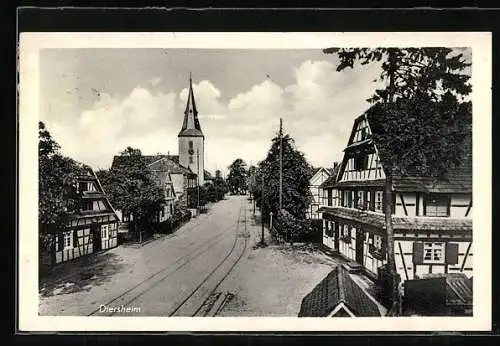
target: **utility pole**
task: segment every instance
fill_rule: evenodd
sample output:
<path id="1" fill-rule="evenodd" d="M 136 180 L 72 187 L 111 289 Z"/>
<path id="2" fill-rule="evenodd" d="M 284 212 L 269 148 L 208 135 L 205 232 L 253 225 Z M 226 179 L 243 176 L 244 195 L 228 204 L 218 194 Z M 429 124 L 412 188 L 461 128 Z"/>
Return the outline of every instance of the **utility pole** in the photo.
<path id="1" fill-rule="evenodd" d="M 279 209 L 281 212 L 282 206 L 282 198 L 283 188 L 282 181 L 283 177 L 282 168 L 282 159 L 283 151 L 282 144 L 283 146 L 282 139 L 282 118 L 280 118 L 280 128 L 279 132 L 280 148 L 280 155 L 279 160 L 280 160 L 279 189 Z"/>

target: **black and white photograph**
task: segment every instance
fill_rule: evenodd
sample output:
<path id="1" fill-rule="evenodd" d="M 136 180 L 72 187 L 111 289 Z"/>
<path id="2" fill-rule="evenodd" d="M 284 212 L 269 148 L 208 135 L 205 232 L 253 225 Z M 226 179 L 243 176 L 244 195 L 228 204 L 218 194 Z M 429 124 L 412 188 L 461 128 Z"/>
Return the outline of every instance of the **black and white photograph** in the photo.
<path id="1" fill-rule="evenodd" d="M 392 330 L 487 329 L 491 303 L 490 240 L 490 147 L 491 95 L 490 36 L 486 33 L 291 33 L 77 34 L 21 35 L 20 52 L 20 315 L 25 315 L 26 327 L 38 330 L 213 330 Z"/>

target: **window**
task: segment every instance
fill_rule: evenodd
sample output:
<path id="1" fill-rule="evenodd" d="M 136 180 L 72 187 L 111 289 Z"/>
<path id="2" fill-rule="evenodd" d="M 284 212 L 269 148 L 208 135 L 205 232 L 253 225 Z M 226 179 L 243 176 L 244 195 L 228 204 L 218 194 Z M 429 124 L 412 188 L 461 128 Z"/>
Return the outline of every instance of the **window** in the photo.
<path id="1" fill-rule="evenodd" d="M 431 195 L 427 197 L 426 201 L 425 216 L 440 217 L 444 217 L 449 216 L 449 208 L 450 200 L 448 196 Z"/>
<path id="2" fill-rule="evenodd" d="M 109 237 L 109 225 L 102 225 L 101 228 L 101 239 L 103 240 L 107 240 Z"/>
<path id="3" fill-rule="evenodd" d="M 63 241 L 64 250 L 65 249 L 69 249 L 73 248 L 73 240 L 72 231 L 68 231 L 70 232 L 64 232 Z"/>
<path id="4" fill-rule="evenodd" d="M 85 211 L 92 211 L 93 209 L 93 201 L 84 201 L 82 206 L 82 210 Z"/>
<path id="5" fill-rule="evenodd" d="M 368 166 L 368 156 L 365 154 L 361 154 L 357 156 L 356 156 L 354 160 L 354 169 L 358 171 L 366 170 Z"/>
<path id="6" fill-rule="evenodd" d="M 333 237 L 333 233 L 335 225 L 333 222 L 327 222 L 326 225 L 326 235 L 329 237 Z"/>
<path id="7" fill-rule="evenodd" d="M 170 213 L 172 216 L 173 212 L 173 206 L 174 205 L 170 204 Z"/>
<path id="8" fill-rule="evenodd" d="M 332 189 L 328 189 L 328 206 L 332 206 L 333 202 L 332 204 Z"/>
<path id="9" fill-rule="evenodd" d="M 78 185 L 78 191 L 81 192 L 87 191 L 88 187 L 88 186 L 87 182 L 79 182 Z"/>
<path id="10" fill-rule="evenodd" d="M 343 206 L 349 208 L 352 206 L 352 191 L 346 190 L 343 191 L 344 195 Z"/>
<path id="11" fill-rule="evenodd" d="M 444 243 L 424 243 L 424 248 L 423 246 L 424 254 L 424 263 L 444 263 Z"/>
<path id="12" fill-rule="evenodd" d="M 191 154 L 189 157 L 189 164 L 193 164 L 194 160 L 193 161 L 193 157 Z"/>
<path id="13" fill-rule="evenodd" d="M 357 191 L 357 208 L 360 209 L 367 209 L 365 208 L 364 197 L 364 191 Z"/>
<path id="14" fill-rule="evenodd" d="M 372 209 L 371 200 L 372 193 L 371 191 L 367 191 L 366 194 L 366 208 L 367 210 L 371 210 Z"/>
<path id="15" fill-rule="evenodd" d="M 381 191 L 376 191 L 375 194 L 375 211 L 377 211 L 381 212 L 383 209 L 383 192 Z"/>
<path id="16" fill-rule="evenodd" d="M 164 217 L 165 215 L 165 211 L 164 207 L 161 211 L 161 217 Z"/>
<path id="17" fill-rule="evenodd" d="M 361 134 L 361 141 L 367 138 L 367 128 L 365 127 L 360 130 Z"/>
<path id="18" fill-rule="evenodd" d="M 382 237 L 378 235 L 374 235 L 374 237 L 373 244 L 376 249 L 380 250 L 382 247 Z"/>
<path id="19" fill-rule="evenodd" d="M 190 141 L 188 142 L 189 150 L 193 150 L 193 141 Z"/>

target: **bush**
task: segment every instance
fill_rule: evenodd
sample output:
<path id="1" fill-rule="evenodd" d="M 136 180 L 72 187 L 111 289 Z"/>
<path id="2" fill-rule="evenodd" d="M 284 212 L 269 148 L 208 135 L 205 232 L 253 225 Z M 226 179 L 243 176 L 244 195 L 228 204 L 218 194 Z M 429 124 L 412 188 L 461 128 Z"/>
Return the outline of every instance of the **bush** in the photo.
<path id="1" fill-rule="evenodd" d="M 275 219 L 272 232 L 273 237 L 278 238 L 290 243 L 297 242 L 301 242 L 314 241 L 316 232 L 314 228 L 312 227 L 311 220 L 303 219 L 299 219 L 290 214 L 289 212 L 284 209 L 280 211 Z"/>
<path id="2" fill-rule="evenodd" d="M 160 233 L 164 233 L 168 234 L 174 231 L 179 227 L 191 219 L 192 215 L 189 210 L 178 210 L 169 218 L 163 222 L 159 223 L 157 226 L 157 231 Z"/>

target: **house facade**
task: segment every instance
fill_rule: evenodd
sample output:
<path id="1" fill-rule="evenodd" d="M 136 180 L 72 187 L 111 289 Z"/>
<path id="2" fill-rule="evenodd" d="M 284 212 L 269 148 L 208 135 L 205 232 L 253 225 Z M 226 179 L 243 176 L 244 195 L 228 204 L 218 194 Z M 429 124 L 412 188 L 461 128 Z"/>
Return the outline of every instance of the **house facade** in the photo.
<path id="1" fill-rule="evenodd" d="M 196 190 L 197 184 L 197 175 L 192 172 L 190 168 L 182 166 L 179 162 L 179 156 L 158 154 L 159 155 L 144 155 L 143 158 L 153 177 L 154 182 L 164 191 L 165 197 L 165 202 L 162 207 L 157 213 L 156 218 L 156 222 L 164 222 L 174 214 L 176 208 L 189 209 L 192 203 L 191 199 L 193 194 L 189 191 Z M 116 210 L 121 220 L 120 231 L 124 233 L 128 232 L 128 223 L 134 220 L 134 215 L 123 215 L 121 210 Z M 113 165 L 120 165 L 121 156 L 114 156 Z"/>
<path id="2" fill-rule="evenodd" d="M 393 174 L 393 201 L 392 220 L 394 231 L 394 245 L 396 268 L 403 281 L 422 277 L 427 274 L 446 273 L 464 273 L 467 277 L 472 277 L 472 260 L 473 256 L 472 239 L 472 157 L 471 142 L 469 141 L 460 167 L 452 169 L 439 181 L 415 172 L 402 176 Z M 376 277 L 381 266 L 387 263 L 387 240 L 385 226 L 384 207 L 386 203 L 384 190 L 386 175 L 377 144 L 374 139 L 367 112 L 356 119 L 351 133 L 337 177 L 327 181 L 322 185 L 324 192 L 320 210 L 323 214 L 323 243 L 347 259 L 360 263 L 369 275 Z"/>
<path id="3" fill-rule="evenodd" d="M 321 219 L 321 213 L 319 212 L 319 208 L 321 204 L 321 200 L 323 196 L 323 190 L 321 186 L 333 173 L 333 169 L 329 169 L 321 167 L 315 169 L 314 173 L 310 180 L 310 189 L 312 197 L 312 200 L 306 213 L 306 217 L 310 219 Z"/>
<path id="4" fill-rule="evenodd" d="M 58 233 L 55 238 L 52 262 L 56 264 L 64 262 L 93 253 L 112 248 L 117 246 L 117 231 L 119 218 L 106 196 L 101 184 L 94 172 L 89 168 L 85 174 L 78 176 L 77 192 L 81 195 L 82 201 L 82 206 L 80 211 L 76 213 L 71 217 L 66 229 Z"/>

